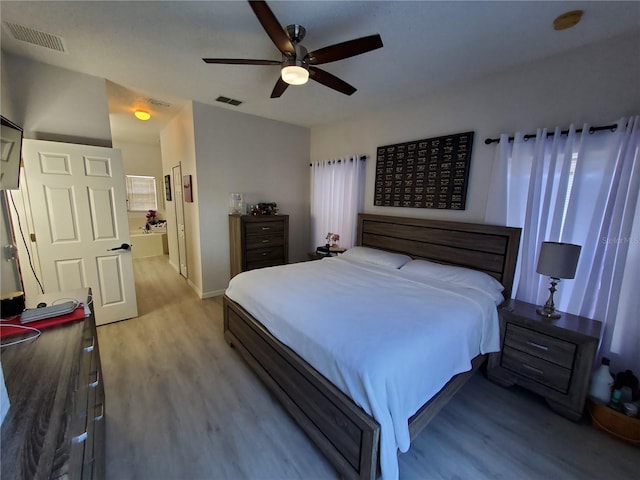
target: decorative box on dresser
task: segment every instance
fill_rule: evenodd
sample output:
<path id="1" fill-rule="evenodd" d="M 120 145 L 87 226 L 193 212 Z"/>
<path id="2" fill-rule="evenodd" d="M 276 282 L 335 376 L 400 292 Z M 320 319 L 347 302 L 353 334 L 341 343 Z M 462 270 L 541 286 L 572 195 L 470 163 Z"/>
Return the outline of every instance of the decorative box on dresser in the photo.
<path id="1" fill-rule="evenodd" d="M 601 331 L 601 322 L 583 317 L 562 312 L 561 318 L 554 320 L 538 315 L 536 311 L 539 306 L 516 300 L 512 300 L 499 309 L 501 337 L 501 352 L 490 354 L 487 369 L 488 378 L 504 386 L 517 384 L 543 396 L 550 407 L 558 413 L 574 421 L 579 420 L 583 415 L 595 354 Z"/>
<path id="2" fill-rule="evenodd" d="M 243 271 L 288 263 L 288 245 L 289 229 L 288 225 L 289 215 L 264 215 L 260 216 L 240 215 L 229 215 L 230 249 L 230 272 L 232 277 Z"/>
<path id="3" fill-rule="evenodd" d="M 105 472 L 105 398 L 95 320 L 93 313 L 87 318 L 44 329 L 37 339 L 2 348 L 2 366 L 10 404 L 10 408 L 2 424 L 1 437 L 1 478 L 14 479 L 104 479 Z M 3 344 L 12 341 L 13 337 L 3 339 Z"/>

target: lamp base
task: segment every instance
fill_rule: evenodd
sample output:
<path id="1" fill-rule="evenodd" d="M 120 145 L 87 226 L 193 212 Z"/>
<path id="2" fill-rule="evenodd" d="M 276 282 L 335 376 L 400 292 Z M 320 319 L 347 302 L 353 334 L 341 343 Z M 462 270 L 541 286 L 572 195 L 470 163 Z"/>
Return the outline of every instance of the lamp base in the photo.
<path id="1" fill-rule="evenodd" d="M 549 289 L 550 295 L 547 301 L 544 306 L 537 309 L 536 312 L 541 316 L 545 317 L 549 319 L 558 319 L 562 316 L 555 310 L 554 298 L 554 294 L 556 290 L 556 285 L 560 282 L 560 278 L 550 277 L 550 287 Z"/>
<path id="2" fill-rule="evenodd" d="M 539 315 L 549 319 L 559 319 L 561 316 L 561 314 L 557 313 L 557 311 L 553 309 L 548 309 L 544 307 L 543 307 L 536 309 L 536 313 Z"/>

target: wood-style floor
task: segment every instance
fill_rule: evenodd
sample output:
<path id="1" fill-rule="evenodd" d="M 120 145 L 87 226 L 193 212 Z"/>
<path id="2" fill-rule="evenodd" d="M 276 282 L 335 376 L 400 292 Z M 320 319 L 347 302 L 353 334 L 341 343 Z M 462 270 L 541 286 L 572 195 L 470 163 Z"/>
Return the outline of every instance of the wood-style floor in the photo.
<path id="1" fill-rule="evenodd" d="M 107 423 L 107 480 L 148 479 L 161 480 L 234 479 L 337 479 L 338 475 L 234 351 L 223 341 L 221 298 L 200 300 L 162 256 L 134 260 L 139 310 L 139 318 L 99 327 L 98 331 L 106 393 Z M 409 452 L 400 455 L 400 479 L 459 479 L 463 480 L 504 479 L 640 479 L 640 450 L 592 427 L 586 422 L 575 424 L 555 414 L 537 397 L 519 388 L 505 389 L 492 383 L 478 372 L 413 443 Z"/>

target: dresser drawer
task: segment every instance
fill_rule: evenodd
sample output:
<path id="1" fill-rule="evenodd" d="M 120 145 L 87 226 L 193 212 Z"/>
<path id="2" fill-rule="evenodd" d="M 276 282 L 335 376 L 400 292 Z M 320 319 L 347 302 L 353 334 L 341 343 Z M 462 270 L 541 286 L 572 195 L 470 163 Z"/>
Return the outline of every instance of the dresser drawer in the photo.
<path id="1" fill-rule="evenodd" d="M 284 246 L 276 246 L 274 247 L 263 248 L 257 249 L 247 250 L 246 255 L 246 259 L 247 267 L 252 263 L 256 262 L 273 261 L 279 261 L 283 263 L 285 262 L 284 250 Z"/>
<path id="2" fill-rule="evenodd" d="M 566 368 L 572 369 L 576 350 L 575 344 L 515 325 L 512 323 L 507 323 L 504 341 L 505 345 L 538 358 Z"/>
<path id="3" fill-rule="evenodd" d="M 278 246 L 284 246 L 284 238 L 282 234 L 279 235 L 264 235 L 248 236 L 246 240 L 246 246 L 247 250 L 252 249 L 269 247 Z"/>
<path id="4" fill-rule="evenodd" d="M 76 478 L 86 479 L 104 478 L 104 468 L 96 469 L 97 458 L 101 467 L 104 462 L 104 389 L 97 334 L 94 322 L 85 321 L 80 348 L 79 371 L 73 395 L 73 411 L 71 417 L 70 434 L 71 452 L 70 459 L 71 471 L 82 473 Z"/>
<path id="5" fill-rule="evenodd" d="M 565 394 L 568 392 L 571 375 L 571 370 L 546 361 L 537 356 L 533 356 L 507 346 L 504 346 L 502 355 L 501 366 L 527 378 Z"/>
<path id="6" fill-rule="evenodd" d="M 245 225 L 245 230 L 247 235 L 255 235 L 278 234 L 282 234 L 284 231 L 284 221 L 266 221 L 264 222 L 247 222 Z"/>
<path id="7" fill-rule="evenodd" d="M 282 265 L 286 263 L 283 259 L 275 259 L 273 260 L 267 260 L 251 262 L 247 263 L 245 271 L 275 266 Z"/>

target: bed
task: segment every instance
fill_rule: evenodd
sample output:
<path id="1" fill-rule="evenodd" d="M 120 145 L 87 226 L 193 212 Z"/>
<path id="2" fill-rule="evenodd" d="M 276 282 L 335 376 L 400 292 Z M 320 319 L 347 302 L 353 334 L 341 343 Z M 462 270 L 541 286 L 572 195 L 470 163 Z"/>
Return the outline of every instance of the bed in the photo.
<path id="1" fill-rule="evenodd" d="M 326 259 L 244 273 L 232 280 L 224 298 L 224 333 L 226 341 L 235 348 L 344 478 L 376 479 L 379 465 L 384 479 L 397 478 L 397 450 L 406 451 L 408 445 L 485 360 L 487 353 L 497 350 L 497 298 L 487 301 L 487 294 L 468 289 L 464 283 L 449 286 L 452 298 L 441 292 L 444 275 L 424 279 L 414 267 L 451 265 L 483 272 L 482 279 L 502 284 L 504 298 L 510 298 L 521 229 L 476 224 L 362 214 L 358 218 L 358 247 L 350 257 Z M 455 367 L 452 374 L 439 367 L 445 361 L 428 361 L 432 366 L 429 375 L 421 375 L 422 361 L 445 351 L 435 352 L 440 344 L 453 354 Z M 372 289 L 363 291 L 363 301 L 356 306 L 358 314 L 345 313 L 352 294 L 347 285 L 361 283 L 363 277 Z M 489 319 L 467 335 L 440 335 L 440 326 L 451 323 L 456 331 L 465 331 L 462 325 L 476 322 L 474 315 L 480 312 Z M 389 265 L 372 265 L 361 261 L 355 254 L 371 248 L 380 253 Z M 381 342 L 381 338 L 391 338 L 391 333 L 361 327 L 375 324 L 387 329 L 377 316 L 403 320 L 393 324 L 393 341 Z M 427 337 L 439 337 L 435 347 L 417 348 Z M 297 317 L 291 326 L 278 320 L 286 312 Z M 416 389 L 397 395 L 396 383 Z M 448 315 L 456 303 L 465 307 L 455 315 Z M 395 361 L 404 366 L 399 376 Z M 311 318 L 310 310 L 320 316 Z"/>

